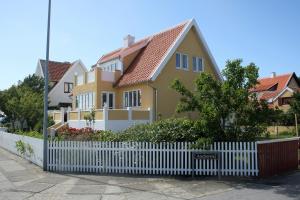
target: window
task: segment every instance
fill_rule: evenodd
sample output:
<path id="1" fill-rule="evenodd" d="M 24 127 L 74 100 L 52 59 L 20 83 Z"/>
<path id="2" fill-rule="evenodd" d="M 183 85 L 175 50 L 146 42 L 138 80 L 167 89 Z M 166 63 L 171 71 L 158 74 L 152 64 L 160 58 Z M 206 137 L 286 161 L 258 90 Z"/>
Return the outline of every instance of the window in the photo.
<path id="1" fill-rule="evenodd" d="M 64 85 L 64 93 L 68 93 L 72 92 L 73 87 L 73 83 L 67 82 L 65 82 Z"/>
<path id="2" fill-rule="evenodd" d="M 198 58 L 197 61 L 198 59 L 197 65 L 198 63 L 197 69 L 199 72 L 203 71 L 203 59 L 198 57 Z"/>
<path id="3" fill-rule="evenodd" d="M 188 56 L 183 54 L 182 55 L 182 68 L 184 69 L 188 69 Z"/>
<path id="4" fill-rule="evenodd" d="M 280 99 L 279 100 L 279 104 L 282 105 L 290 105 L 291 101 L 292 101 L 292 97 L 284 97 Z"/>
<path id="5" fill-rule="evenodd" d="M 102 92 L 102 106 L 103 108 L 105 104 L 107 105 L 109 109 L 113 109 L 114 107 L 114 93 L 110 92 Z"/>
<path id="6" fill-rule="evenodd" d="M 181 66 L 181 54 L 180 53 L 176 53 L 176 68 L 180 68 Z"/>
<path id="7" fill-rule="evenodd" d="M 134 91 L 130 91 L 124 92 L 124 107 L 136 107 L 141 106 L 141 92 L 140 90 L 136 90 Z"/>
<path id="8" fill-rule="evenodd" d="M 180 69 L 184 69 L 187 70 L 188 68 L 188 55 L 179 53 L 176 53 L 176 68 L 178 69 L 182 68 Z"/>
<path id="9" fill-rule="evenodd" d="M 110 68 L 111 67 L 110 71 L 115 71 L 116 69 L 116 63 L 115 63 L 111 64 Z"/>
<path id="10" fill-rule="evenodd" d="M 94 107 L 95 99 L 95 94 L 94 92 L 90 92 L 88 93 L 80 94 L 76 96 L 75 100 L 75 104 L 76 108 L 83 109 L 81 110 L 86 110 L 90 109 Z"/>
<path id="11" fill-rule="evenodd" d="M 193 57 L 193 71 L 195 72 L 199 72 L 203 71 L 203 59 L 199 57 Z"/>
<path id="12" fill-rule="evenodd" d="M 195 57 L 193 57 L 192 61 L 193 59 L 193 71 L 197 71 L 197 58 Z"/>

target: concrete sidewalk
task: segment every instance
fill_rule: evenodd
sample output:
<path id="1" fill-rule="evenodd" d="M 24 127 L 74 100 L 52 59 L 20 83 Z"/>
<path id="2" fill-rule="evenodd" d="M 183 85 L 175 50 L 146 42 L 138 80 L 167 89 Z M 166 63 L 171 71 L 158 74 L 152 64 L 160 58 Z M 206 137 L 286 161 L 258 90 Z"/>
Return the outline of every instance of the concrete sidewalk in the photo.
<path id="1" fill-rule="evenodd" d="M 158 200 L 172 200 L 189 199 L 193 200 L 202 199 L 274 199 L 300 199 L 300 171 L 286 176 L 262 181 L 229 179 L 227 178 L 217 182 L 214 178 L 203 178 L 195 180 L 188 178 L 180 178 L 180 179 L 164 177 L 165 178 L 149 177 L 111 176 L 91 175 L 59 174 L 44 172 L 38 167 L 17 156 L 14 155 L 0 148 L 0 199 L 6 200 L 13 199 L 54 199 L 91 200 L 95 199 L 102 200 L 124 200 L 122 199 L 131 200 L 149 199 Z"/>

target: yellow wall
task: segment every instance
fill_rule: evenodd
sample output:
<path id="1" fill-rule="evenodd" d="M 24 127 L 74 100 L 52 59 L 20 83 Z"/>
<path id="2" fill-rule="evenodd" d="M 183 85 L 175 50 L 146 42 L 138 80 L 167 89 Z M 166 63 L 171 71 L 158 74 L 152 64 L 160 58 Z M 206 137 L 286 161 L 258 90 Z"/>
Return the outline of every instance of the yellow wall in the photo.
<path id="1" fill-rule="evenodd" d="M 179 115 L 175 113 L 175 109 L 180 99 L 180 95 L 170 87 L 171 82 L 177 77 L 188 89 L 193 90 L 194 88 L 194 81 L 199 74 L 199 72 L 193 72 L 192 65 L 192 57 L 195 56 L 202 57 L 204 61 L 204 71 L 213 75 L 217 80 L 217 74 L 215 71 L 207 53 L 203 45 L 198 38 L 197 34 L 193 28 L 192 28 L 187 35 L 174 54 L 164 68 L 153 84 L 154 87 L 158 89 L 157 114 L 164 118 L 168 118 L 174 116 L 185 116 L 193 118 L 197 117 L 196 113 L 187 113 Z M 176 52 L 188 54 L 188 70 L 177 69 L 175 64 L 176 60 Z"/>
<path id="2" fill-rule="evenodd" d="M 128 120 L 128 111 L 126 110 L 108 110 L 108 120 Z"/>
<path id="3" fill-rule="evenodd" d="M 149 120 L 149 111 L 137 111 L 133 110 L 132 113 L 132 119 L 135 120 Z"/>
<path id="4" fill-rule="evenodd" d="M 189 32 L 174 54 L 170 59 L 155 81 L 133 85 L 134 86 L 127 86 L 119 88 L 114 88 L 112 82 L 103 82 L 101 79 L 101 70 L 97 68 L 95 79 L 96 79 L 96 84 L 92 85 L 88 85 L 78 86 L 74 88 L 74 98 L 77 93 L 90 90 L 96 91 L 96 109 L 102 108 L 101 104 L 101 92 L 106 91 L 115 92 L 115 109 L 124 108 L 123 101 L 123 93 L 126 91 L 141 90 L 141 109 L 146 109 L 150 108 L 153 109 L 154 120 L 159 113 L 164 118 L 168 118 L 174 116 L 187 116 L 192 118 L 196 118 L 196 113 L 183 114 L 179 115 L 175 113 L 175 110 L 180 98 L 180 95 L 170 87 L 171 82 L 176 78 L 180 79 L 186 87 L 193 91 L 194 87 L 194 81 L 199 74 L 199 72 L 193 72 L 192 65 L 192 56 L 202 57 L 204 64 L 204 71 L 213 75 L 217 80 L 218 76 L 214 68 L 208 54 L 205 50 L 204 46 L 201 41 L 200 41 L 194 28 L 192 28 Z M 183 53 L 188 55 L 188 70 L 176 69 L 175 64 L 175 54 L 176 52 Z M 156 103 L 155 89 L 157 89 L 157 106 Z M 131 58 L 125 61 L 130 62 Z"/>
<path id="5" fill-rule="evenodd" d="M 290 80 L 290 84 L 289 82 L 288 87 L 290 87 L 290 88 L 295 90 L 299 89 L 299 87 L 294 77 Z"/>
<path id="6" fill-rule="evenodd" d="M 141 105 L 139 108 L 143 109 L 147 109 L 152 107 L 153 105 L 153 88 L 152 88 L 145 83 L 144 83 L 142 84 L 141 84 L 130 86 L 119 88 L 117 88 L 116 97 L 116 108 L 124 108 L 123 101 L 123 96 L 124 92 L 129 91 L 137 90 L 141 90 Z"/>
<path id="7" fill-rule="evenodd" d="M 274 107 L 277 107 L 281 110 L 285 112 L 286 112 L 290 109 L 290 105 L 283 105 L 279 106 L 279 100 L 277 97 L 276 101 L 273 102 Z M 293 93 L 287 90 L 288 91 L 286 91 L 278 98 L 291 97 L 293 96 Z"/>
<path id="8" fill-rule="evenodd" d="M 70 112 L 69 115 L 70 120 L 78 120 L 78 112 Z"/>
<path id="9" fill-rule="evenodd" d="M 95 120 L 103 120 L 103 111 L 101 110 L 96 110 L 95 113 Z"/>

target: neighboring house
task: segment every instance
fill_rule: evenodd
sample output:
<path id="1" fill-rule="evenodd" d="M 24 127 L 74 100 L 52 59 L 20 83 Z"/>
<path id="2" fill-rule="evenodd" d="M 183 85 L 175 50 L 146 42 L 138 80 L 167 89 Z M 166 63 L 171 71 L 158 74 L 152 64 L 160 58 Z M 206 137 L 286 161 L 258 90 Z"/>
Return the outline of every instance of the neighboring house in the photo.
<path id="1" fill-rule="evenodd" d="M 69 107 L 72 106 L 72 99 L 70 96 L 73 88 L 74 82 L 74 75 L 84 74 L 87 70 L 83 63 L 79 60 L 71 63 L 69 62 L 65 62 L 49 61 L 48 72 L 49 82 L 50 88 L 48 97 L 50 102 L 49 106 L 50 110 L 52 108 Z M 44 68 L 47 61 L 39 59 L 36 69 L 35 75 L 42 77 L 44 77 Z"/>
<path id="2" fill-rule="evenodd" d="M 76 83 L 73 92 L 73 110 L 69 117 L 73 127 L 82 127 L 84 124 L 77 126 L 79 120 L 83 120 L 82 110 L 96 109 L 96 125 L 97 129 L 107 129 L 120 130 L 136 123 L 144 123 L 163 118 L 178 116 L 175 111 L 177 105 L 180 99 L 180 95 L 170 87 L 171 82 L 176 78 L 180 79 L 187 88 L 194 91 L 194 81 L 201 71 L 209 73 L 218 80 L 222 80 L 222 77 L 214 59 L 195 20 L 190 20 L 176 26 L 137 41 L 133 36 L 129 35 L 124 38 L 124 43 L 122 47 L 107 54 L 103 55 L 93 67 L 91 71 L 83 75 L 75 77 Z M 195 117 L 197 113 L 188 113 L 188 117 Z M 108 111 L 103 111 L 104 105 L 108 107 Z M 113 125 L 109 120 L 115 120 Z M 100 127 L 97 124 L 103 123 Z M 108 124 L 102 121 L 108 121 Z"/>
<path id="3" fill-rule="evenodd" d="M 277 75 L 273 72 L 271 76 L 271 77 L 262 78 L 258 80 L 259 83 L 251 91 L 256 93 L 258 98 L 258 99 L 267 101 L 267 102 L 271 108 L 278 108 L 284 111 L 287 111 L 290 107 L 290 102 L 292 99 L 293 94 L 296 92 L 300 92 L 300 83 L 295 73 L 284 74 L 282 75 Z"/>

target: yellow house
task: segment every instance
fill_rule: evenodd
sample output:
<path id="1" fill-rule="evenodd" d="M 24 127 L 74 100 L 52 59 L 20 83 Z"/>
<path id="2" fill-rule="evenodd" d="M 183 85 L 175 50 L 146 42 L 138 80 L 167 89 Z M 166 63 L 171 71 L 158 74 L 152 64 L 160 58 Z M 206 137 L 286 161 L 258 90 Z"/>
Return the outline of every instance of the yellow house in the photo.
<path id="1" fill-rule="evenodd" d="M 68 121 L 69 125 L 77 127 L 83 127 L 77 125 L 79 120 L 83 120 L 83 112 L 87 112 L 92 108 L 96 108 L 96 120 L 107 120 L 108 125 L 111 121 L 115 121 L 109 125 L 99 126 L 98 129 L 109 129 L 120 130 L 137 123 L 147 123 L 162 118 L 166 118 L 177 116 L 175 109 L 180 98 L 179 94 L 170 88 L 170 83 L 176 78 L 180 79 L 186 86 L 192 90 L 194 89 L 194 80 L 200 73 L 205 72 L 212 74 L 217 80 L 222 80 L 222 77 L 214 59 L 195 20 L 193 19 L 135 42 L 135 37 L 129 35 L 125 37 L 123 47 L 106 54 L 101 57 L 96 64 L 92 67 L 91 71 L 79 76 L 75 76 L 75 86 L 73 90 L 73 103 L 72 110 L 68 116 Z M 195 113 L 188 113 L 188 117 L 194 117 Z"/>

